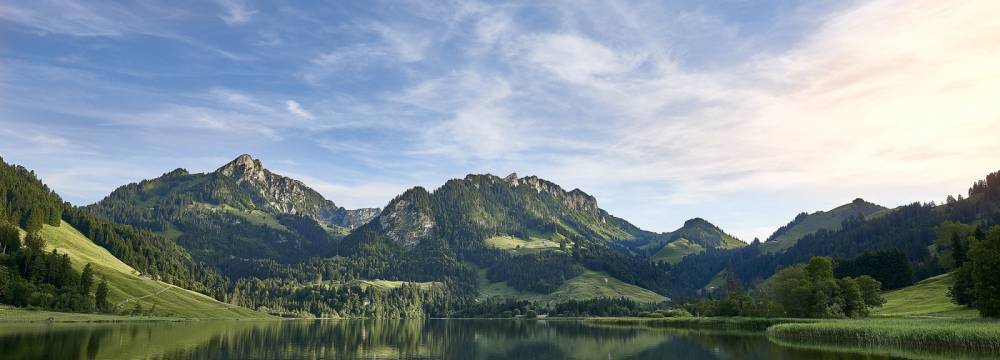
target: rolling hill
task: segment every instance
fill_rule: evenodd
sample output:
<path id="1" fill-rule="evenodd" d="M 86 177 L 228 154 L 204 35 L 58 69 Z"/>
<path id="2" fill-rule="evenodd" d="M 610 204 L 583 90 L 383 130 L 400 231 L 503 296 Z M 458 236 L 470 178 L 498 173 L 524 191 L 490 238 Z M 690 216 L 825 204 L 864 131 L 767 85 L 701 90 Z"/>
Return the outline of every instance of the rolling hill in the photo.
<path id="1" fill-rule="evenodd" d="M 882 307 L 875 310 L 874 314 L 880 316 L 929 317 L 956 318 L 975 318 L 979 316 L 977 310 L 954 304 L 948 294 L 953 281 L 950 273 L 929 278 L 907 287 L 887 292 L 883 295 L 887 301 Z"/>
<path id="2" fill-rule="evenodd" d="M 528 291 L 520 291 L 509 286 L 502 282 L 491 282 L 484 277 L 480 276 L 479 289 L 480 300 L 492 297 L 510 298 L 522 300 L 549 302 L 559 302 L 567 299 L 582 300 L 605 297 L 615 298 L 624 297 L 642 303 L 657 303 L 669 300 L 667 297 L 637 286 L 625 283 L 604 273 L 589 271 L 585 272 L 564 282 L 560 287 L 553 292 L 546 294 Z"/>
<path id="3" fill-rule="evenodd" d="M 720 228 L 701 218 L 693 218 L 685 222 L 682 227 L 672 232 L 664 234 L 665 242 L 651 242 L 643 247 L 655 251 L 651 257 L 652 260 L 675 264 L 688 255 L 700 253 L 707 248 L 722 249 L 732 249 L 746 246 L 747 244 L 724 232 Z"/>
<path id="4" fill-rule="evenodd" d="M 841 229 L 843 221 L 854 218 L 865 218 L 887 210 L 885 207 L 865 201 L 859 198 L 850 203 L 842 205 L 828 211 L 819 211 L 809 214 L 804 212 L 795 217 L 790 223 L 778 229 L 763 243 L 762 248 L 765 252 L 770 253 L 783 251 L 795 245 L 797 241 L 806 236 L 821 230 L 835 231 Z"/>
<path id="5" fill-rule="evenodd" d="M 146 309 L 156 306 L 154 315 L 190 318 L 222 318 L 226 319 L 245 318 L 268 318 L 268 315 L 237 306 L 223 303 L 203 294 L 188 290 L 144 276 L 138 271 L 116 258 L 107 250 L 97 245 L 70 225 L 64 222 L 58 226 L 44 225 L 39 233 L 44 240 L 48 250 L 54 249 L 61 253 L 68 254 L 74 268 L 80 271 L 87 263 L 91 264 L 99 278 L 106 278 L 109 284 L 109 301 L 120 309 L 133 309 L 136 300 Z"/>

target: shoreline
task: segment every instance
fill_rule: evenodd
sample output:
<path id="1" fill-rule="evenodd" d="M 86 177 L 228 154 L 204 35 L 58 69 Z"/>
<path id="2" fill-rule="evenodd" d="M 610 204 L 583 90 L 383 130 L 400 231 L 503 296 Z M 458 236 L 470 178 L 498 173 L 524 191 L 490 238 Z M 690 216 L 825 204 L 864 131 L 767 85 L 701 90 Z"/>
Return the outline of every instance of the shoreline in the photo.
<path id="1" fill-rule="evenodd" d="M 733 330 L 759 333 L 770 341 L 785 346 L 837 346 L 874 351 L 884 351 L 888 349 L 955 350 L 995 353 L 1000 353 L 1000 320 L 982 319 L 880 317 L 861 319 L 818 319 L 718 317 L 649 318 L 629 317 L 549 317 L 540 319 L 514 318 L 424 318 L 430 320 L 577 321 L 600 326 L 628 326 L 654 329 Z M 308 320 L 387 320 L 391 319 L 331 318 L 192 318 L 81 313 L 74 313 L 7 307 L 0 307 L 0 324 L 87 324 L 196 322 L 194 321 L 285 321 Z"/>
<path id="2" fill-rule="evenodd" d="M 281 320 L 281 318 L 255 318 L 251 317 L 241 318 L 199 318 L 156 316 L 140 316 L 93 313 L 81 313 L 63 312 L 48 310 L 20 308 L 1 306 L 0 311 L 0 325 L 6 324 L 43 323 L 136 323 L 163 322 L 184 322 L 217 320 L 232 321 L 271 320 Z"/>

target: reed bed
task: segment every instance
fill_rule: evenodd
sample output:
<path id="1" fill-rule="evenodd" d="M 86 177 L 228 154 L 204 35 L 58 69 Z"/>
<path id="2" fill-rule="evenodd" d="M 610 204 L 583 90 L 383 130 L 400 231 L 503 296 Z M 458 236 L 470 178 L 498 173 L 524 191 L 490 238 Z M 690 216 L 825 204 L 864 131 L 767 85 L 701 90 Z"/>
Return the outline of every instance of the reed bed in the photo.
<path id="1" fill-rule="evenodd" d="M 866 319 L 864 320 L 831 320 L 812 323 L 795 323 L 777 324 L 768 328 L 767 333 L 769 338 L 794 343 L 840 345 L 871 347 L 883 347 L 937 349 L 945 348 L 979 352 L 1000 353 L 1000 321 L 990 320 L 897 319 Z"/>
<path id="2" fill-rule="evenodd" d="M 811 323 L 819 320 L 803 319 L 773 318 L 714 317 L 678 317 L 676 318 L 589 318 L 584 321 L 597 324 L 612 325 L 643 326 L 655 328 L 696 329 L 719 330 L 764 331 L 773 325 L 793 323 Z"/>

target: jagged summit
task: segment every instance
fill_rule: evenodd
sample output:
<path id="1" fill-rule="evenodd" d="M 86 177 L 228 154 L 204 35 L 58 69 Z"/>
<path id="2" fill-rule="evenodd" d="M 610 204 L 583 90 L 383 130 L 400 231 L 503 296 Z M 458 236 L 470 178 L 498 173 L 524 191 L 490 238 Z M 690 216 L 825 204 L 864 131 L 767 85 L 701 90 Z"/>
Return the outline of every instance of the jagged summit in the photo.
<path id="1" fill-rule="evenodd" d="M 228 163 L 217 169 L 215 173 L 235 179 L 238 182 L 250 182 L 262 186 L 267 187 L 277 182 L 284 182 L 291 186 L 299 186 L 304 187 L 304 184 L 296 180 L 275 174 L 266 169 L 262 164 L 260 160 L 254 158 L 248 154 L 243 154 Z"/>
<path id="2" fill-rule="evenodd" d="M 354 228 L 367 222 L 378 213 L 379 209 L 366 209 L 348 210 L 340 207 L 300 181 L 274 173 L 264 167 L 261 161 L 248 154 L 242 154 L 211 173 L 199 174 L 191 174 L 180 168 L 165 174 L 160 178 L 146 181 L 157 185 L 148 188 L 158 188 L 154 193 L 146 195 L 152 198 L 143 200 L 155 205 L 160 199 L 156 196 L 167 195 L 193 195 L 198 201 L 216 205 L 226 205 L 234 208 L 248 210 L 259 210 L 272 214 L 293 214 L 306 216 L 324 224 L 348 228 Z"/>
<path id="3" fill-rule="evenodd" d="M 555 183 L 533 176 L 519 177 L 515 172 L 505 177 L 488 174 L 469 174 L 461 178 L 454 178 L 430 192 L 420 187 L 415 187 L 394 198 L 372 223 L 379 225 L 377 230 L 383 238 L 406 248 L 413 248 L 423 240 L 437 236 L 461 243 L 483 241 L 492 236 L 507 235 L 521 239 L 555 237 L 563 240 L 568 235 L 596 242 L 615 241 L 630 241 L 640 238 L 660 236 L 654 233 L 644 231 L 621 219 L 614 217 L 598 207 L 596 198 L 579 189 L 567 191 Z M 356 241 L 364 236 L 357 236 Z"/>
<path id="4" fill-rule="evenodd" d="M 242 154 L 230 162 L 219 168 L 216 172 L 227 176 L 236 177 L 242 177 L 249 174 L 254 176 L 261 174 L 266 171 L 259 159 L 254 159 L 250 154 Z"/>

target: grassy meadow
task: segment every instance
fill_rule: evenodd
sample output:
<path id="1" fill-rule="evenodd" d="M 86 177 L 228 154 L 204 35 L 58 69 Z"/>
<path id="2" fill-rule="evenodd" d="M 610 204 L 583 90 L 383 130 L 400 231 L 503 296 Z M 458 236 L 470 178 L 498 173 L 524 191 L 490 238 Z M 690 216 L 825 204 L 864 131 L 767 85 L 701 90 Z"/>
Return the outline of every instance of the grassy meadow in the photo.
<path id="1" fill-rule="evenodd" d="M 873 315 L 878 316 L 904 317 L 908 316 L 931 317 L 957 319 L 978 318 L 979 316 L 976 310 L 962 306 L 953 303 L 948 295 L 948 290 L 952 283 L 951 274 L 944 274 L 923 280 L 911 286 L 887 292 L 883 295 L 887 301 L 885 305 L 875 310 Z"/>
<path id="2" fill-rule="evenodd" d="M 121 322 L 146 321 L 180 321 L 184 319 L 167 317 L 145 316 L 117 315 L 107 314 L 74 313 L 26 309 L 7 306 L 0 306 L 0 323 L 10 322 L 23 323 L 38 323 L 42 322 L 71 323 L 88 323 Z"/>
<path id="3" fill-rule="evenodd" d="M 520 299 L 544 302 L 572 299 L 580 300 L 603 297 L 625 297 L 641 303 L 658 303 L 668 300 L 666 297 L 646 289 L 634 285 L 628 284 L 606 274 L 588 270 L 576 277 L 567 280 L 555 291 L 549 294 L 543 294 L 526 291 L 520 291 L 510 287 L 504 282 L 490 283 L 485 276 L 485 269 L 479 275 L 481 298 L 499 297 Z"/>
<path id="4" fill-rule="evenodd" d="M 883 307 L 876 309 L 871 318 L 865 319 L 824 320 L 810 323 L 791 323 L 774 325 L 767 329 L 767 336 L 773 340 L 789 344 L 850 346 L 862 348 L 929 349 L 957 349 L 978 353 L 989 353 L 1000 352 L 1000 320 L 981 319 L 976 310 L 953 304 L 946 293 L 952 282 L 950 274 L 944 274 L 924 280 L 906 288 L 890 291 L 883 294 L 888 301 Z"/>
<path id="5" fill-rule="evenodd" d="M 132 310 L 138 301 L 146 311 L 155 306 L 153 315 L 174 317 L 207 319 L 268 318 L 269 315 L 244 308 L 220 302 L 206 295 L 174 286 L 142 276 L 137 270 L 122 262 L 105 249 L 97 245 L 70 225 L 64 222 L 58 227 L 45 225 L 40 232 L 48 249 L 56 249 L 61 253 L 68 254 L 75 269 L 80 270 L 88 263 L 92 264 L 98 279 L 107 278 L 109 286 L 109 301 L 121 310 Z"/>

